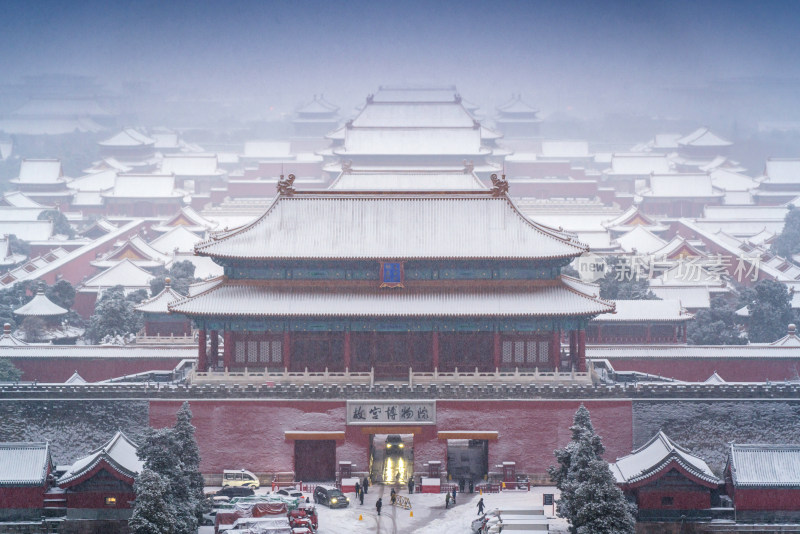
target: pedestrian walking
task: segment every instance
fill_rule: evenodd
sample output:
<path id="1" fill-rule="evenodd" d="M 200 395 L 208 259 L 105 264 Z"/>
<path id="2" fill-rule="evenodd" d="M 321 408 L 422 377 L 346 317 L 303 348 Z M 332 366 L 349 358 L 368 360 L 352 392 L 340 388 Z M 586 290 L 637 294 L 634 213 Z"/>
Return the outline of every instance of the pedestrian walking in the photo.
<path id="1" fill-rule="evenodd" d="M 481 498 L 477 504 L 478 510 L 478 515 L 479 515 L 483 514 L 484 508 L 485 507 L 483 498 Z"/>
<path id="2" fill-rule="evenodd" d="M 396 492 L 394 488 L 393 487 L 390 494 L 391 504 L 394 505 L 396 504 Z"/>
<path id="3" fill-rule="evenodd" d="M 355 484 L 355 490 L 356 496 L 358 496 L 360 491 L 360 485 L 358 481 Z"/>
<path id="4" fill-rule="evenodd" d="M 362 487 L 359 492 L 359 496 L 360 504 L 363 505 L 364 503 L 364 492 L 363 487 Z"/>
<path id="5" fill-rule="evenodd" d="M 457 491 L 455 485 L 452 490 L 452 500 L 454 506 L 456 503 L 456 497 Z"/>
<path id="6" fill-rule="evenodd" d="M 450 492 L 446 492 L 446 509 L 448 509 L 450 505 L 451 500 L 451 496 Z"/>
<path id="7" fill-rule="evenodd" d="M 382 502 L 382 498 L 379 497 L 376 503 L 376 505 L 377 515 L 380 516 L 381 514 Z"/>
<path id="8" fill-rule="evenodd" d="M 369 481 L 367 477 L 365 476 L 363 480 L 362 488 L 363 488 L 364 493 L 368 493 L 369 483 Z"/>
<path id="9" fill-rule="evenodd" d="M 470 494 L 474 493 L 474 485 L 472 480 L 470 480 L 469 483 L 469 490 Z"/>
<path id="10" fill-rule="evenodd" d="M 413 494 L 414 490 L 414 481 L 413 476 L 409 478 L 408 483 L 409 494 Z"/>

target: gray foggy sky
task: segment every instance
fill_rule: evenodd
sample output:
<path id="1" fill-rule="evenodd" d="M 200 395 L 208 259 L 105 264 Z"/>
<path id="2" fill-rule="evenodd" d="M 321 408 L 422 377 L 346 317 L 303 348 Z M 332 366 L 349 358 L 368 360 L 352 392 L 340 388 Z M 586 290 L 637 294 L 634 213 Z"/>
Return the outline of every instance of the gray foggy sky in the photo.
<path id="1" fill-rule="evenodd" d="M 569 111 L 581 115 L 624 109 L 670 111 L 668 100 L 677 94 L 675 105 L 686 105 L 685 91 L 706 88 L 713 92 L 727 88 L 725 81 L 736 79 L 743 84 L 729 104 L 756 105 L 755 100 L 775 97 L 769 83 L 742 81 L 756 77 L 796 84 L 800 69 L 798 28 L 800 2 L 746 2 L 733 0 L 709 2 L 331 2 L 94 2 L 54 1 L 6 2 L 0 22 L 0 43 L 3 55 L 0 83 L 14 83 L 27 73 L 60 72 L 94 75 L 113 88 L 125 80 L 148 80 L 157 91 L 215 98 L 257 98 L 278 107 L 291 107 L 320 92 L 346 107 L 358 103 L 381 83 L 456 83 L 466 97 L 488 106 L 517 91 L 545 111 Z"/>

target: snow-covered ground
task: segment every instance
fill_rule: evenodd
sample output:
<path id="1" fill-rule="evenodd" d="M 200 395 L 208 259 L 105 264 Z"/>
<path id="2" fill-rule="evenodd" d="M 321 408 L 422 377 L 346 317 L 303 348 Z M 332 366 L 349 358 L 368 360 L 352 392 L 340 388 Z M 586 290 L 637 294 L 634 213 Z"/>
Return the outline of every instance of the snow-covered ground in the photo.
<path id="1" fill-rule="evenodd" d="M 471 533 L 470 524 L 477 516 L 477 502 L 482 496 L 478 494 L 457 494 L 457 505 L 445 510 L 445 494 L 414 494 L 409 496 L 406 490 L 401 490 L 400 495 L 409 497 L 412 505 L 413 517 L 409 511 L 389 504 L 390 487 L 373 486 L 365 496 L 364 505 L 360 505 L 354 494 L 348 494 L 351 504 L 349 508 L 332 510 L 318 505 L 319 523 L 319 534 L 337 534 L 380 533 L 384 534 L 403 533 L 432 534 Z M 541 506 L 544 493 L 557 493 L 554 487 L 537 487 L 528 492 L 507 491 L 499 494 L 485 494 L 483 496 L 487 511 L 499 507 L 503 508 Z M 551 522 L 550 532 L 566 532 L 566 521 L 554 518 Z M 384 506 L 380 517 L 376 515 L 375 504 L 382 491 Z M 548 506 L 545 513 L 552 517 L 552 507 Z"/>
<path id="2" fill-rule="evenodd" d="M 497 494 L 457 493 L 457 504 L 445 510 L 445 494 L 408 494 L 405 488 L 399 491 L 399 495 L 409 497 L 412 507 L 411 511 L 389 505 L 391 486 L 370 486 L 362 506 L 353 492 L 347 494 L 351 504 L 348 508 L 330 509 L 325 506 L 317 506 L 319 518 L 319 534 L 364 534 L 369 533 L 394 534 L 446 534 L 471 533 L 470 524 L 477 516 L 477 502 L 483 496 L 486 512 L 496 508 L 518 508 L 542 506 L 544 493 L 559 495 L 554 487 L 535 487 L 528 491 L 507 491 Z M 550 520 L 550 532 L 567 532 L 567 523 L 562 519 L 553 517 L 553 507 L 546 506 L 545 513 Z M 383 497 L 383 507 L 381 517 L 377 516 L 375 505 L 378 497 Z M 213 534 L 213 527 L 201 527 L 199 534 Z M 262 487 L 255 493 L 264 494 L 269 493 L 269 487 Z M 220 488 L 206 487 L 206 493 Z"/>

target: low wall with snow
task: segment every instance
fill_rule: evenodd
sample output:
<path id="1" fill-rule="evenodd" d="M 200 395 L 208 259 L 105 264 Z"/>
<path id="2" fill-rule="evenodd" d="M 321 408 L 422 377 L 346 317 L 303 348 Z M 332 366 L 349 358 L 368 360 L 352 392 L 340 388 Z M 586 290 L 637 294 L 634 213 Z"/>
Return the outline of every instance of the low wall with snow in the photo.
<path id="1" fill-rule="evenodd" d="M 729 443 L 800 444 L 800 400 L 767 399 L 715 400 L 663 400 L 633 401 L 633 439 L 635 448 L 643 445 L 660 430 L 664 431 L 673 441 L 706 460 L 714 472 L 721 476 L 727 457 Z"/>
<path id="2" fill-rule="evenodd" d="M 109 440 L 120 429 L 136 442 L 149 424 L 149 402 L 144 400 L 29 400 L 0 398 L 0 442 L 19 441 L 49 441 L 54 462 L 58 465 L 71 463 Z"/>
<path id="3" fill-rule="evenodd" d="M 150 398 L 136 398 L 139 387 L 129 386 L 98 391 L 91 388 L 65 388 L 60 399 L 55 388 L 45 388 L 38 395 L 33 388 L 18 388 L 0 396 L 0 441 L 50 441 L 56 464 L 69 463 L 108 440 L 119 428 L 136 441 L 147 426 L 166 426 L 174 424 L 174 415 L 184 399 L 190 399 L 203 461 L 203 472 L 217 474 L 231 463 L 263 472 L 293 470 L 293 441 L 285 439 L 285 431 L 345 431 L 345 439 L 336 443 L 336 461 L 352 461 L 362 470 L 369 464 L 369 437 L 357 427 L 345 425 L 345 399 L 310 399 L 299 395 L 293 399 L 250 398 L 246 387 L 237 392 L 223 388 L 167 388 L 149 392 Z M 519 472 L 540 473 L 553 462 L 552 451 L 570 440 L 569 424 L 578 405 L 585 403 L 605 444 L 610 462 L 643 444 L 661 429 L 676 442 L 707 460 L 719 475 L 725 463 L 728 443 L 800 443 L 800 398 L 787 398 L 771 388 L 739 391 L 753 396 L 737 399 L 691 399 L 683 389 L 683 398 L 598 398 L 599 388 L 591 396 L 556 399 L 439 399 L 437 426 L 426 428 L 414 439 L 415 457 L 420 466 L 431 459 L 446 462 L 446 442 L 435 435 L 439 431 L 498 431 L 498 439 L 489 442 L 490 468 L 504 461 L 516 461 Z M 119 399 L 107 398 L 115 391 Z"/>

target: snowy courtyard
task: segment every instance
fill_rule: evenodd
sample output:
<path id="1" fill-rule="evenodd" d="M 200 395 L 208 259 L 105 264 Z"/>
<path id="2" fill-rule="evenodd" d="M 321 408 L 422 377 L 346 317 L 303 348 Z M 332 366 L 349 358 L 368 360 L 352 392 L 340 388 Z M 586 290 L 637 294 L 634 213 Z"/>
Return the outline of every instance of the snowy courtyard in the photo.
<path id="1" fill-rule="evenodd" d="M 535 487 L 528 491 L 509 491 L 493 494 L 457 494 L 457 504 L 445 510 L 445 494 L 407 494 L 407 489 L 400 490 L 399 495 L 410 498 L 412 511 L 389 505 L 391 486 L 373 486 L 365 496 L 363 505 L 359 504 L 354 492 L 346 494 L 352 503 L 346 509 L 330 509 L 324 506 L 317 506 L 319 521 L 318 534 L 399 533 L 408 534 L 412 533 L 427 534 L 471 533 L 470 524 L 477 516 L 477 502 L 483 496 L 487 512 L 497 508 L 521 508 L 542 506 L 544 493 L 558 494 L 554 487 Z M 566 521 L 554 517 L 550 522 L 550 532 L 566 532 Z M 378 497 L 382 497 L 384 504 L 380 518 L 376 514 L 375 503 Z M 213 534 L 213 527 L 201 527 L 198 534 Z M 552 517 L 554 511 L 550 505 L 545 508 L 546 517 Z"/>

